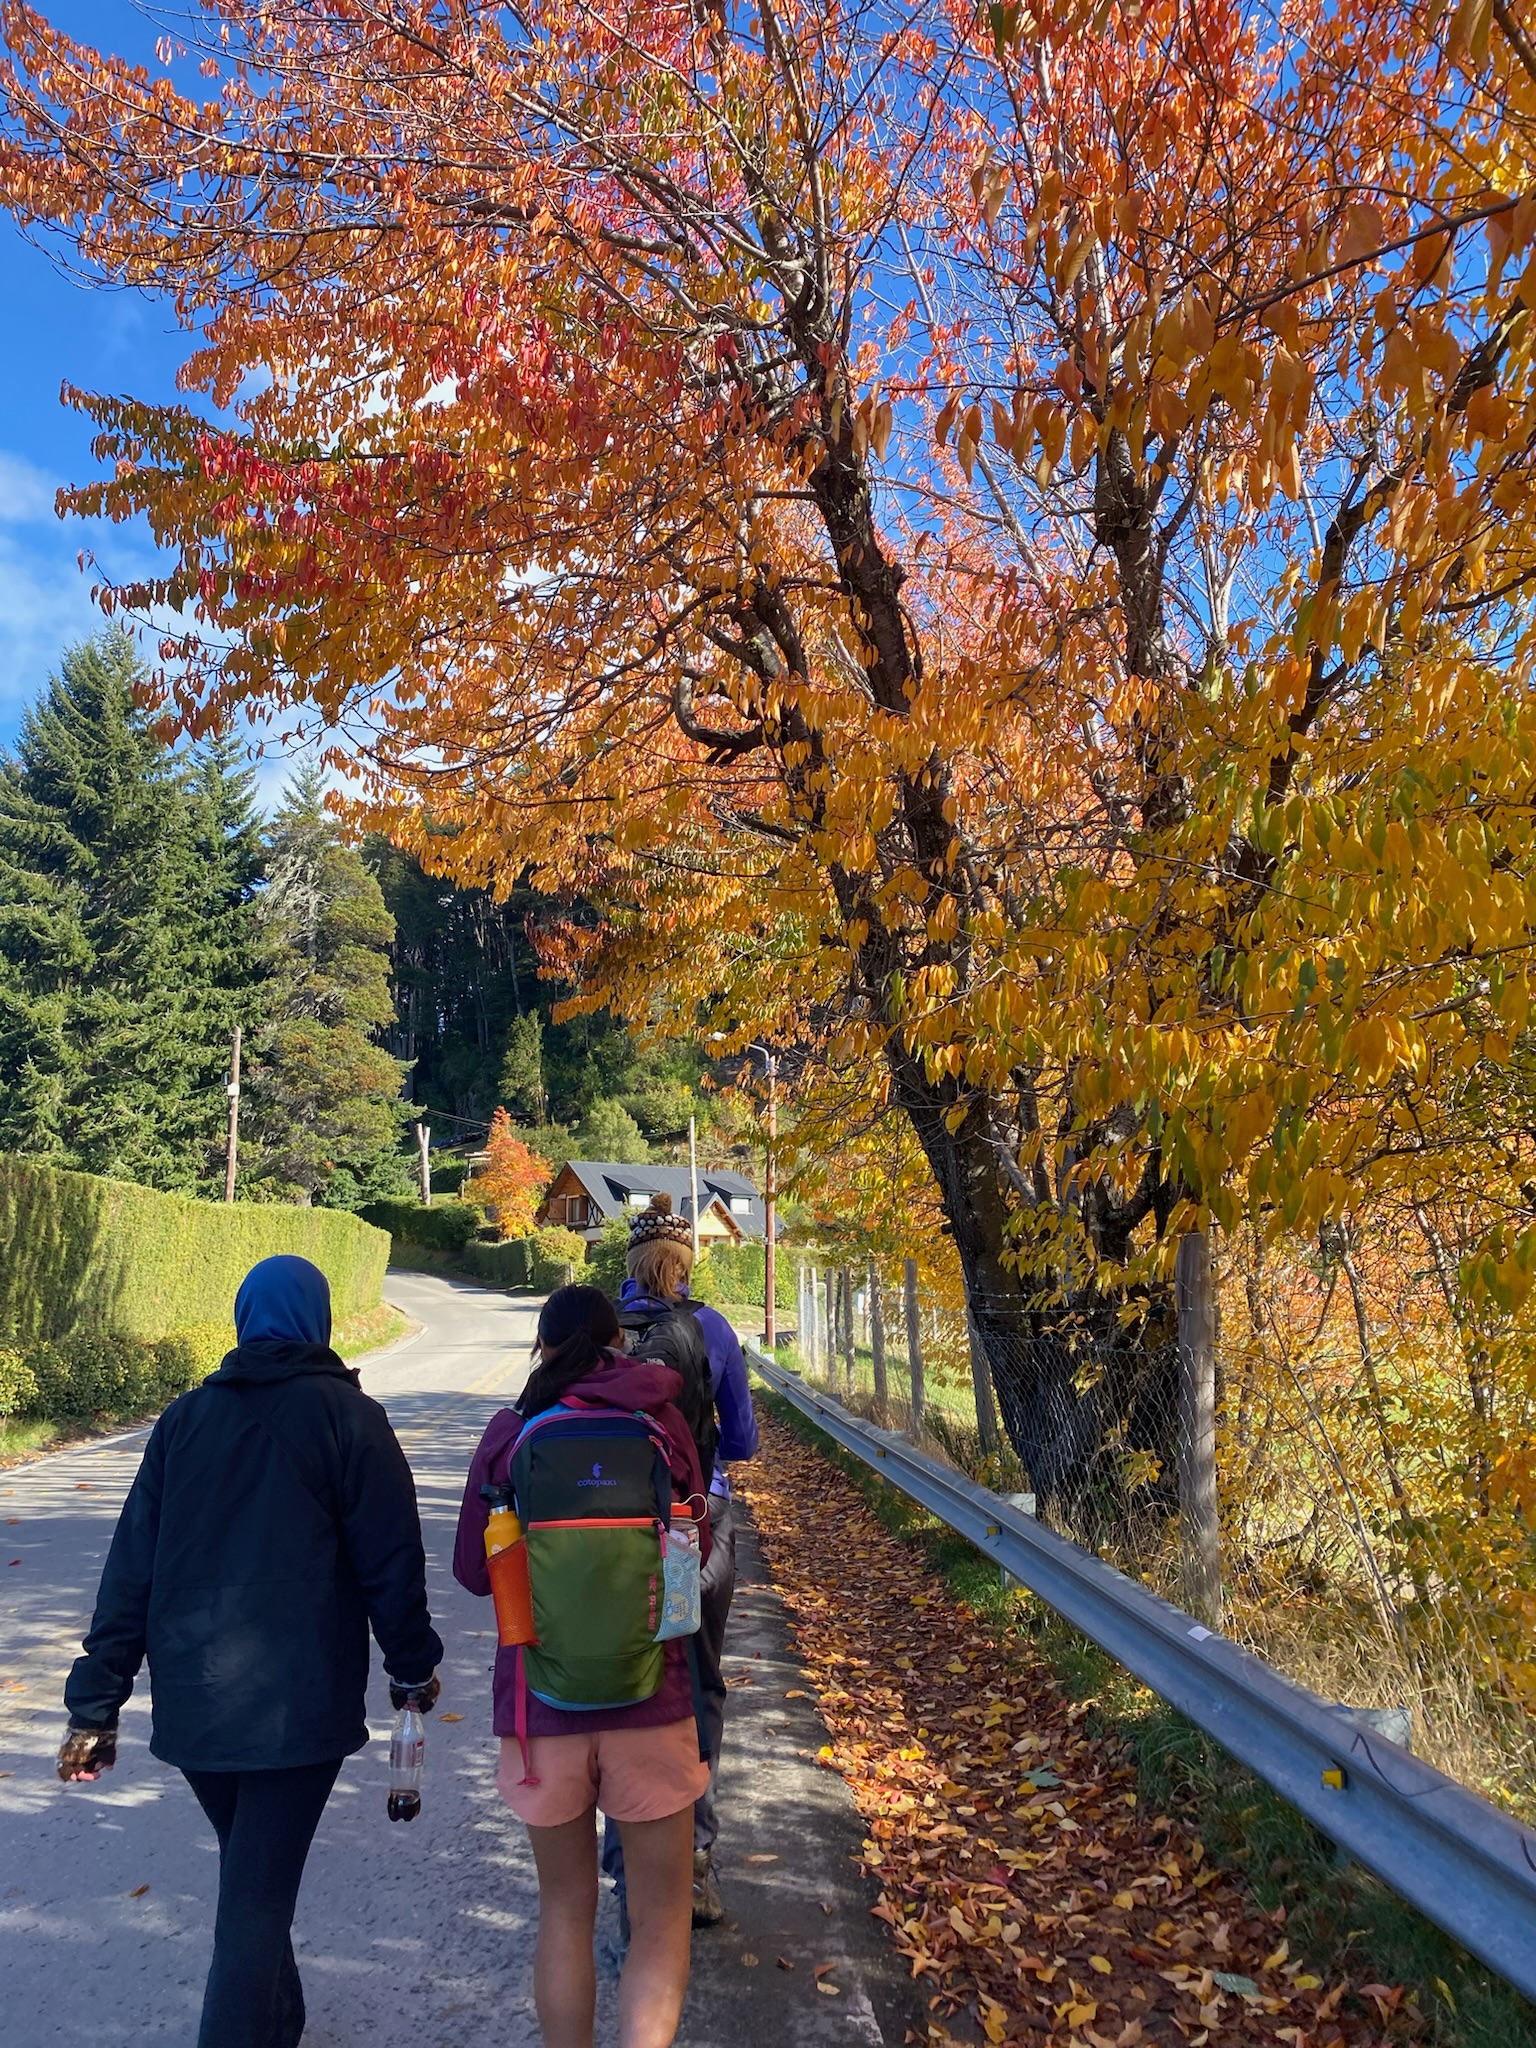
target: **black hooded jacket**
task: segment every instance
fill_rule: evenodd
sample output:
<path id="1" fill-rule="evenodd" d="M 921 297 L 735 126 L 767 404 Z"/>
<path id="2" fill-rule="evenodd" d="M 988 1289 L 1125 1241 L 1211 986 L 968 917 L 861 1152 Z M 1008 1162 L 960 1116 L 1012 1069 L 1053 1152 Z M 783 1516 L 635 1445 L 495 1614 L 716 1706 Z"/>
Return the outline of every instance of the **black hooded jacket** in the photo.
<path id="1" fill-rule="evenodd" d="M 147 1653 L 151 1681 L 154 1755 L 181 1768 L 212 1770 L 292 1768 L 348 1754 L 364 1746 L 370 1622 L 393 1678 L 424 1683 L 443 1653 L 427 1607 L 423 1545 L 411 1471 L 382 1407 L 361 1392 L 357 1376 L 328 1346 L 268 1341 L 235 1349 L 209 1379 L 171 1404 L 155 1426 L 114 1534 L 91 1627 L 66 1685 L 65 1700 L 74 1726 L 112 1726 Z"/>

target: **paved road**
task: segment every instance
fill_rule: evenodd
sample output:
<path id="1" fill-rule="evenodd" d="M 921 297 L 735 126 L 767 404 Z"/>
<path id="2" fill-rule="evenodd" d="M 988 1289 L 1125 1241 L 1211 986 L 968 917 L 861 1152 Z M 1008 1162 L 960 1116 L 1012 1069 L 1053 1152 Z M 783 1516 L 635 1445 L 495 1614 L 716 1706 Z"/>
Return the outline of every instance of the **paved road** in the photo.
<path id="1" fill-rule="evenodd" d="M 427 1541 L 431 1603 L 447 1648 L 443 1701 L 429 1728 L 425 1810 L 409 1828 L 386 1821 L 384 1741 L 348 1761 L 315 1841 L 295 1928 L 311 2018 L 304 2048 L 538 2048 L 529 1970 L 536 1895 L 525 1835 L 496 1797 L 489 1718 L 490 1610 L 453 1584 L 448 1563 L 465 1468 L 486 1419 L 522 1385 L 536 1305 L 432 1277 L 391 1273 L 387 1293 L 423 1325 L 422 1334 L 363 1363 L 364 1386 L 385 1404 L 415 1468 Z M 179 1775 L 148 1756 L 148 1701 L 135 1697 L 124 1712 L 118 1769 L 94 1786 L 61 1787 L 53 1775 L 62 1679 L 77 1648 L 118 1508 L 143 1450 L 139 1430 L 0 1474 L 0 2033 L 9 2048 L 103 2048 L 126 2041 L 192 2048 L 208 1954 L 216 1866 L 213 1839 Z M 798 1690 L 781 1614 L 749 1539 L 727 1659 L 734 1701 L 722 1795 L 728 1821 L 720 1858 L 732 1920 L 699 1938 L 679 2048 L 781 2048 L 784 2043 L 900 2043 L 914 2012 L 875 1927 L 851 1859 L 862 1833 L 839 1781 L 812 1762 L 823 1733 Z M 612 2040 L 613 1908 L 604 1895 L 599 2041 Z M 388 1737 L 388 1698 L 377 1669 L 369 1701 L 372 1733 Z M 816 1995 L 815 1965 L 830 1960 L 839 1996 Z"/>

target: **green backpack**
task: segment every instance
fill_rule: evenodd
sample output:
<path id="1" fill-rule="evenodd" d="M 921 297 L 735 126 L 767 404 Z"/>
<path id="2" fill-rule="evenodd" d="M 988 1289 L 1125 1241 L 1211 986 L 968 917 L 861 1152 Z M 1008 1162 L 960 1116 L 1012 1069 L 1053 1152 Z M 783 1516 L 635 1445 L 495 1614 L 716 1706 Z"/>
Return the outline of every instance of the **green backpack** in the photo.
<path id="1" fill-rule="evenodd" d="M 546 1703 L 571 1712 L 631 1705 L 653 1697 L 663 1682 L 665 1644 L 656 1639 L 663 1598 L 662 1532 L 669 1528 L 673 1495 L 669 1440 L 660 1425 L 644 1412 L 558 1405 L 531 1419 L 516 1440 L 510 1472 L 516 1512 L 525 1529 L 536 1638 L 519 1659 L 518 1714 L 521 1733 L 525 1688 Z"/>

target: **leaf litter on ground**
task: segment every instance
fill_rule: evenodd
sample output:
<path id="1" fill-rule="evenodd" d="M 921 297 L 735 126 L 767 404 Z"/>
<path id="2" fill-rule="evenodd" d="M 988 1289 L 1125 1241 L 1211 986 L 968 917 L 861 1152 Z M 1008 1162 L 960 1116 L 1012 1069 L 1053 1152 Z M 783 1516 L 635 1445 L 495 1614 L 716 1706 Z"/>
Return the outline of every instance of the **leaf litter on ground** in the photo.
<path id="1" fill-rule="evenodd" d="M 817 1760 L 842 1775 L 868 1828 L 863 1865 L 881 1888 L 875 1912 L 930 1999 L 929 2043 L 979 2039 L 999 2048 L 1221 2048 L 1260 2043 L 1285 2048 L 1396 2048 L 1415 2039 L 1415 2014 L 1398 1989 L 1324 1979 L 1289 1948 L 1283 1907 L 1266 1913 L 1174 1818 L 1143 1811 L 1122 1743 L 1092 1731 L 1038 1656 L 971 1613 L 875 1515 L 850 1479 L 771 1416 L 763 1417 L 763 1452 L 741 1483 L 830 1738 Z"/>

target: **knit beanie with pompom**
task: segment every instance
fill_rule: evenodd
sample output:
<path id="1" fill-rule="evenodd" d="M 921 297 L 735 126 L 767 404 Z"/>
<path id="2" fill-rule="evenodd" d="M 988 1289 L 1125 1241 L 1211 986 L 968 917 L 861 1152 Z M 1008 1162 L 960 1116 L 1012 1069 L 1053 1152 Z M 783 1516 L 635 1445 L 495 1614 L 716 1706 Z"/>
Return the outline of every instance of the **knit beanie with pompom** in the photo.
<path id="1" fill-rule="evenodd" d="M 672 1241 L 692 1248 L 692 1226 L 686 1218 L 672 1214 L 672 1197 L 663 1191 L 653 1195 L 648 1207 L 636 1214 L 630 1222 L 628 1242 L 631 1248 L 657 1241 Z"/>

